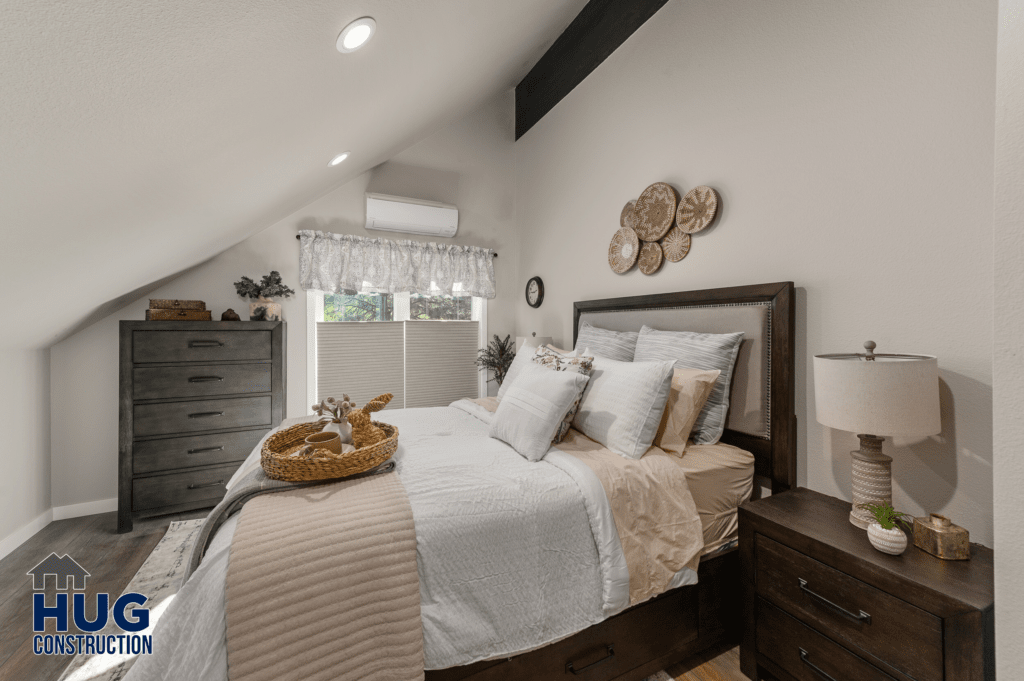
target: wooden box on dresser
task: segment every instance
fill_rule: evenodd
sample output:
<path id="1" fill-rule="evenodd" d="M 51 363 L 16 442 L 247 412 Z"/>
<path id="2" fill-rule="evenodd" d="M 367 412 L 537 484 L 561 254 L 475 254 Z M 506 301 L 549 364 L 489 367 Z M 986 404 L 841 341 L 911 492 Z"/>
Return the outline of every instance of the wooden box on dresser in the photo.
<path id="1" fill-rule="evenodd" d="M 281 423 L 284 416 L 285 384 L 285 322 L 120 321 L 120 353 L 118 533 L 131 531 L 133 517 L 145 517 L 214 506 L 224 495 L 226 482 L 267 431 Z"/>
<path id="2" fill-rule="evenodd" d="M 741 669 L 749 678 L 812 681 L 977 681 L 994 678 L 993 550 L 972 543 L 970 561 L 943 561 L 915 547 L 911 541 L 903 556 L 889 556 L 871 547 L 865 531 L 849 523 L 850 503 L 801 488 L 742 505 L 739 512 L 741 568 L 744 593 Z"/>

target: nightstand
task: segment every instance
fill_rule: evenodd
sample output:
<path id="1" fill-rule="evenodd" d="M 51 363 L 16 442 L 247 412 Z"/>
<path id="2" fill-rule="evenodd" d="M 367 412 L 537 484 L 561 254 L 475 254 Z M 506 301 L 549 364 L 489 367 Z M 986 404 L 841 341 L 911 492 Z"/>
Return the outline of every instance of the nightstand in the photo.
<path id="1" fill-rule="evenodd" d="M 744 504 L 739 511 L 741 576 L 744 599 L 741 669 L 749 678 L 812 681 L 978 681 L 994 678 L 993 550 L 972 543 L 970 561 L 943 561 L 910 545 L 902 556 L 888 556 L 871 547 L 865 531 L 849 523 L 850 503 L 802 488 Z"/>

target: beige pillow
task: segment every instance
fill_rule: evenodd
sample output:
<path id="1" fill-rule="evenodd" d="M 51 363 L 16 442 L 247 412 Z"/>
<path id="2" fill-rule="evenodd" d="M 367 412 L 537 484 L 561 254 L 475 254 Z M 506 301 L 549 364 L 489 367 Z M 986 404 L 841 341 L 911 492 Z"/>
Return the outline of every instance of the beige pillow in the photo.
<path id="1" fill-rule="evenodd" d="M 674 368 L 670 392 L 659 428 L 654 440 L 654 445 L 679 457 L 683 456 L 694 425 L 712 391 L 721 371 L 683 368 Z"/>

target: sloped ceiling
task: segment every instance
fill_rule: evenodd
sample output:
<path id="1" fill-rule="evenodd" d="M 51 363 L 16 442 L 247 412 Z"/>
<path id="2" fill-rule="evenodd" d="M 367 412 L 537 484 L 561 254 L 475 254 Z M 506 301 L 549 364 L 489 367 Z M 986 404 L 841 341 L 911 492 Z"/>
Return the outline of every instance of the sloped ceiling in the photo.
<path id="1" fill-rule="evenodd" d="M 215 255 L 382 161 L 501 90 L 513 87 L 585 4 L 585 0 L 388 0 L 282 2 L 278 0 L 100 0 L 96 2 L 0 0 L 3 23 L 0 41 L 0 266 L 8 283 L 2 345 L 14 347 L 46 346 L 93 316 L 114 308 L 129 291 L 143 295 L 152 285 Z M 377 19 L 377 35 L 363 49 L 343 56 L 333 46 L 342 27 L 366 14 Z M 337 168 L 327 168 L 327 160 L 346 149 L 353 155 Z"/>

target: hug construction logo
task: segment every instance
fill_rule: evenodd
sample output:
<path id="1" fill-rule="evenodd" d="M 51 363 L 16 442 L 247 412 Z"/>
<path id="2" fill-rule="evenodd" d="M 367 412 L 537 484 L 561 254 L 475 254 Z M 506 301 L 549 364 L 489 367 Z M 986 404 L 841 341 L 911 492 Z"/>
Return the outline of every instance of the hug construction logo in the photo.
<path id="1" fill-rule="evenodd" d="M 138 593 L 126 593 L 117 598 L 112 608 L 108 607 L 110 599 L 108 592 L 95 594 L 95 618 L 89 622 L 86 613 L 86 593 L 73 593 L 85 590 L 89 573 L 68 555 L 60 556 L 53 552 L 26 574 L 33 578 L 33 652 L 37 655 L 100 654 L 152 654 L 152 639 L 151 635 L 137 634 L 149 626 L 149 608 L 128 606 L 143 606 L 148 598 Z M 47 605 L 45 593 L 46 580 L 51 574 L 54 578 L 57 592 L 55 605 Z M 46 621 L 55 620 L 57 634 L 46 634 Z M 120 633 L 104 632 L 111 617 Z M 69 634 L 69 615 L 75 626 L 81 633 Z"/>

